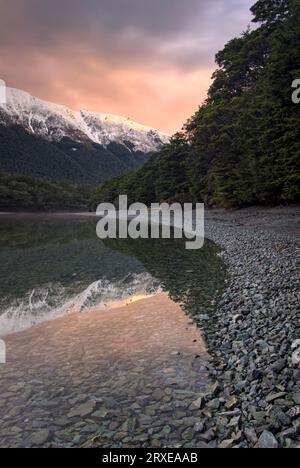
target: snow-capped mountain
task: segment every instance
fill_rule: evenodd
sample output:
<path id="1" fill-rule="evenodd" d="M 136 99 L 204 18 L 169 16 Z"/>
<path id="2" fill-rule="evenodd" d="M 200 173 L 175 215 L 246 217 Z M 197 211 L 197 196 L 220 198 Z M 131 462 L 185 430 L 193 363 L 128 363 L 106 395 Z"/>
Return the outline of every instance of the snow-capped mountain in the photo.
<path id="1" fill-rule="evenodd" d="M 163 145 L 169 141 L 168 135 L 162 133 L 152 128 L 134 122 L 129 119 L 109 114 L 98 113 L 94 113 L 82 110 L 78 111 L 74 111 L 66 107 L 38 99 L 25 92 L 12 88 L 7 88 L 6 92 L 7 104 L 0 104 L 0 123 L 7 124 L 16 124 L 21 126 L 27 131 L 35 135 L 46 139 L 50 141 L 61 141 L 65 136 L 75 141 L 84 143 L 90 141 L 106 147 L 111 143 L 118 143 L 128 146 L 132 150 L 147 153 L 159 150 Z"/>
<path id="2" fill-rule="evenodd" d="M 73 111 L 63 106 L 40 100 L 25 92 L 10 88 L 6 88 L 6 104 L 0 103 L 0 171 L 56 181 L 64 181 L 83 185 L 88 184 L 96 185 L 114 177 L 136 169 L 145 163 L 152 153 L 158 150 L 170 140 L 168 136 L 154 129 L 139 124 L 125 118 L 107 114 L 95 113 L 84 111 Z"/>

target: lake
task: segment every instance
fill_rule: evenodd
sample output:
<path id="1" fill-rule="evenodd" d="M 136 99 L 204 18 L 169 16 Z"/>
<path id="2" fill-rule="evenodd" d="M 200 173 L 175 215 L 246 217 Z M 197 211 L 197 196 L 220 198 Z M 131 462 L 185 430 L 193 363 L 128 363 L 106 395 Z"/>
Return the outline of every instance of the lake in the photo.
<path id="1" fill-rule="evenodd" d="M 7 348 L 7 363 L 0 366 L 2 393 L 0 397 L 0 434 L 1 446 L 24 446 L 77 447 L 96 439 L 96 446 L 107 447 L 185 445 L 193 441 L 193 430 L 188 438 L 186 433 L 197 420 L 199 394 L 208 383 L 208 365 L 209 359 L 201 333 L 187 313 L 210 313 L 224 285 L 224 269 L 215 246 L 208 241 L 200 251 L 186 251 L 184 239 L 114 240 L 100 241 L 96 236 L 96 219 L 90 216 L 60 215 L 0 215 L 0 334 L 5 340 Z"/>
<path id="2" fill-rule="evenodd" d="M 195 252 L 185 250 L 183 240 L 172 239 L 168 240 L 109 240 L 102 242 L 96 237 L 96 218 L 70 215 L 1 215 L 0 220 L 0 335 L 24 329 L 42 321 L 51 319 L 72 312 L 83 312 L 96 306 L 105 309 L 108 303 L 125 299 L 138 295 L 150 295 L 162 289 L 171 293 L 173 298 L 182 301 L 188 293 L 203 306 L 209 301 L 222 282 L 223 277 L 215 247 L 207 242 L 205 248 Z"/>

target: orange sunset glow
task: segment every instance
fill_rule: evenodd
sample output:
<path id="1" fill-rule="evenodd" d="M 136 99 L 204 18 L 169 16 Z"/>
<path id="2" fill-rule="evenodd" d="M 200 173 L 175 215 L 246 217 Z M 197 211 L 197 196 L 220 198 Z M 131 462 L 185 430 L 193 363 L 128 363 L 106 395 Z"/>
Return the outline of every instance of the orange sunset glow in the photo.
<path id="1" fill-rule="evenodd" d="M 170 0 L 148 2 L 141 0 L 88 0 L 84 2 L 65 0 L 49 2 L 14 0 L 8 2 L 1 0 L 0 8 L 0 76 L 10 86 L 27 91 L 40 98 L 65 105 L 73 109 L 84 109 L 121 115 L 171 134 L 181 128 L 186 119 L 192 115 L 205 98 L 215 66 L 214 55 L 233 35 L 245 30 L 250 20 L 249 8 L 251 0 L 207 1 L 191 0 L 185 2 Z"/>

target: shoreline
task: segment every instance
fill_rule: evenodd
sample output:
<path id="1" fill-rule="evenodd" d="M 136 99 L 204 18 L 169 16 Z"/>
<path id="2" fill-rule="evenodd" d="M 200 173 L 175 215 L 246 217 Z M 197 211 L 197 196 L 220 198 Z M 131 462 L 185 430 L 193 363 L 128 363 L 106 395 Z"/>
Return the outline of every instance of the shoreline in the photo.
<path id="1" fill-rule="evenodd" d="M 221 255 L 228 269 L 229 276 L 226 287 L 221 299 L 214 312 L 206 316 L 204 321 L 200 315 L 193 317 L 203 332 L 212 361 L 211 377 L 215 383 L 204 397 L 206 403 L 202 413 L 205 431 L 199 439 L 206 442 L 208 446 L 216 446 L 220 448 L 261 448 L 300 447 L 300 392 L 300 363 L 293 362 L 293 345 L 300 336 L 299 330 L 300 320 L 299 264 L 297 258 L 299 254 L 298 234 L 293 238 L 285 233 L 284 222 L 281 233 L 276 232 L 280 226 L 277 209 L 276 216 L 268 211 L 264 215 L 250 209 L 242 211 L 247 222 L 243 222 L 237 213 L 208 212 L 206 219 L 206 238 L 211 240 L 224 249 Z M 297 228 L 293 232 L 298 233 L 299 209 L 294 218 Z M 257 227 L 266 225 L 266 229 Z"/>

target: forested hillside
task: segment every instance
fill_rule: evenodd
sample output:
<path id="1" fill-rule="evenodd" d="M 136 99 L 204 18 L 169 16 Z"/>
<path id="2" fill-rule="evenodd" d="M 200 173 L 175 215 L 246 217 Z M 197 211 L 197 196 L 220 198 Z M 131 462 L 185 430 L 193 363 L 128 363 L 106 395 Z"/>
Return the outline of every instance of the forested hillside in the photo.
<path id="1" fill-rule="evenodd" d="M 239 37 L 233 39 L 216 56 L 217 69 L 213 76 L 213 83 L 208 93 L 208 98 L 195 114 L 185 125 L 182 132 L 174 136 L 170 144 L 166 146 L 139 170 L 107 183 L 96 193 L 95 202 L 115 200 L 119 193 L 127 193 L 132 201 L 149 203 L 157 201 L 203 201 L 210 206 L 230 207 L 257 204 L 297 203 L 300 199 L 300 105 L 292 102 L 292 82 L 300 76 L 300 0 L 259 0 L 252 8 L 253 26 Z"/>
<path id="2" fill-rule="evenodd" d="M 0 170 L 7 173 L 11 173 L 58 182 L 67 182 L 75 184 L 83 184 L 98 185 L 111 178 L 140 167 L 150 156 L 139 151 L 130 150 L 127 146 L 112 142 L 105 147 L 91 141 L 87 143 L 78 142 L 66 137 L 59 141 L 51 141 L 29 133 L 21 126 L 6 126 L 0 123 Z"/>
<path id="3" fill-rule="evenodd" d="M 80 211 L 88 209 L 92 191 L 90 187 L 80 187 L 66 184 L 52 183 L 44 180 L 34 179 L 29 177 L 6 174 L 0 172 L 0 211 L 39 211 L 48 212 L 57 210 L 72 211 Z"/>

